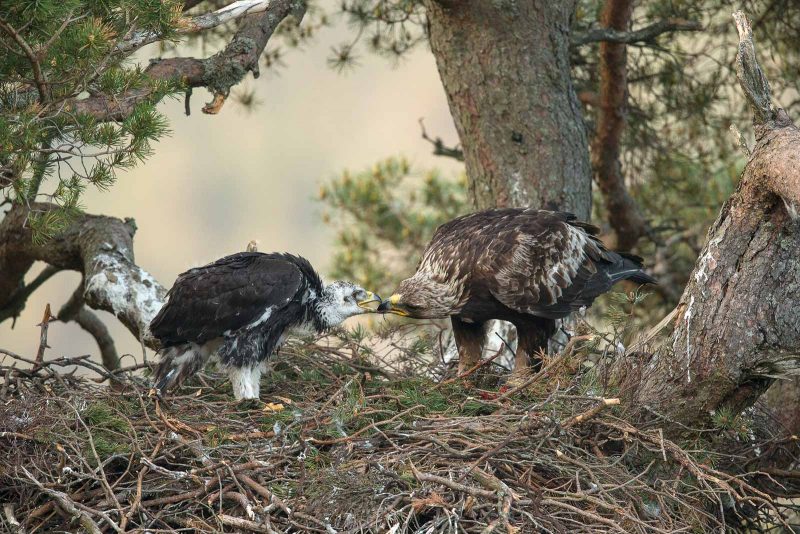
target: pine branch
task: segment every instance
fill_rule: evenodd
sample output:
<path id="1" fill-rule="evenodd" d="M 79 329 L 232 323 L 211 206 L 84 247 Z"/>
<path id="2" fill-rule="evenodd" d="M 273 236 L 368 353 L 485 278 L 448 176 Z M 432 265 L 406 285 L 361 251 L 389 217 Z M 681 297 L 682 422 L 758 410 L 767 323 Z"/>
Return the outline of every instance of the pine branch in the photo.
<path id="1" fill-rule="evenodd" d="M 702 25 L 696 21 L 668 18 L 634 31 L 622 31 L 609 28 L 595 28 L 582 33 L 576 33 L 572 35 L 571 46 L 579 46 L 596 42 L 607 42 L 629 44 L 652 42 L 657 37 L 665 33 L 680 31 L 698 31 L 702 29 Z"/>
<path id="2" fill-rule="evenodd" d="M 251 12 L 224 50 L 207 59 L 185 58 L 173 58 L 153 61 L 145 72 L 151 79 L 164 81 L 179 80 L 188 88 L 207 87 L 214 95 L 214 100 L 203 109 L 207 113 L 217 113 L 233 86 L 239 83 L 249 70 L 258 77 L 258 61 L 269 39 L 282 21 L 291 15 L 299 22 L 305 14 L 306 2 L 295 0 L 270 0 L 262 12 L 255 14 Z M 101 94 L 80 100 L 74 99 L 68 102 L 66 108 L 76 113 L 91 115 L 97 119 L 106 121 L 123 119 L 129 115 L 138 103 L 148 100 L 155 92 L 154 87 L 144 87 L 131 90 L 120 96 L 111 97 Z"/>
<path id="3" fill-rule="evenodd" d="M 41 67 L 40 60 L 40 56 L 33 50 L 20 33 L 15 30 L 11 25 L 0 19 L 0 29 L 9 35 L 17 44 L 31 63 L 35 83 L 39 96 L 39 100 L 43 103 L 48 100 L 47 89 L 47 81 Z"/>
<path id="4" fill-rule="evenodd" d="M 251 14 L 261 13 L 271 9 L 276 0 L 238 0 L 216 11 L 181 20 L 177 30 L 177 34 L 186 34 L 195 33 L 210 29 Z M 128 53 L 148 44 L 164 39 L 161 33 L 143 30 L 134 33 L 123 41 L 116 46 L 116 52 Z"/>

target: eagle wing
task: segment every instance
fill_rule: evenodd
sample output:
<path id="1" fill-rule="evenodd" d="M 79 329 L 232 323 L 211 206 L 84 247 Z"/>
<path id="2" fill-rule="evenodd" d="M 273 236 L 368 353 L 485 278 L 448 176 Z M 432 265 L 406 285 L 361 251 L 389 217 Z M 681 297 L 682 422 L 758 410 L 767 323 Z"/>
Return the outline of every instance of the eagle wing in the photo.
<path id="1" fill-rule="evenodd" d="M 455 219 L 438 228 L 425 252 L 418 268 L 440 283 L 454 284 L 470 288 L 463 292 L 462 304 L 472 296 L 488 294 L 515 311 L 553 319 L 563 317 L 583 306 L 589 306 L 596 297 L 609 289 L 617 281 L 627 277 L 644 284 L 655 281 L 641 271 L 641 259 L 608 251 L 596 236 L 598 229 L 590 224 L 580 222 L 570 213 L 531 209 L 509 208 L 479 212 Z"/>
<path id="2" fill-rule="evenodd" d="M 598 229 L 591 225 L 577 221 L 574 215 L 562 212 L 524 210 L 498 234 L 485 254 L 484 268 L 477 268 L 492 295 L 506 306 L 516 311 L 550 319 L 561 318 L 584 306 L 590 306 L 596 297 L 610 289 L 616 282 L 625 278 L 648 282 L 653 281 L 641 271 L 641 259 L 608 251 L 596 236 Z"/>
<path id="3" fill-rule="evenodd" d="M 228 256 L 208 265 L 192 269 L 180 275 L 168 294 L 169 300 L 150 324 L 151 332 L 166 346 L 189 342 L 202 343 L 247 326 L 260 320 L 265 321 L 272 315 L 276 314 L 297 296 L 303 285 L 303 274 L 297 265 L 282 255 L 244 252 Z"/>

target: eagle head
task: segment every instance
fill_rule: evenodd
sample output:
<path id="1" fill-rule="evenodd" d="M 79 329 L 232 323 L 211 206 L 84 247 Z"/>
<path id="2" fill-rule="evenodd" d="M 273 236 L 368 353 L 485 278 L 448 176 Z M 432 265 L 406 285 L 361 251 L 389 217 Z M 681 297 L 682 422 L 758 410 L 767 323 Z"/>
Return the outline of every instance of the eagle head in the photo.
<path id="1" fill-rule="evenodd" d="M 326 328 L 335 326 L 350 317 L 374 311 L 369 305 L 381 302 L 381 297 L 353 283 L 344 281 L 336 281 L 326 286 L 316 304 L 317 311 L 322 318 Z"/>
<path id="2" fill-rule="evenodd" d="M 395 292 L 387 299 L 382 301 L 377 310 L 380 313 L 389 313 L 412 318 L 425 319 L 445 318 L 458 311 L 455 309 L 458 300 L 451 288 L 448 284 L 439 283 L 428 277 L 417 274 L 413 277 L 402 281 Z"/>

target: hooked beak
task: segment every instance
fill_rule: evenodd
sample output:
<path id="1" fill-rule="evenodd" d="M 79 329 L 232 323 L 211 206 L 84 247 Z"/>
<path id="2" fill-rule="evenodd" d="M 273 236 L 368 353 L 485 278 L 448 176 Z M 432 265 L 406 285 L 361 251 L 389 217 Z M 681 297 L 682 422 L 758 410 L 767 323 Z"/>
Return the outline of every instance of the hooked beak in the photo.
<path id="1" fill-rule="evenodd" d="M 380 303 L 382 300 L 380 296 L 369 291 L 367 291 L 364 299 L 357 302 L 357 307 L 370 311 L 376 311 L 370 305 L 373 303 Z"/>
<path id="2" fill-rule="evenodd" d="M 402 306 L 399 301 L 400 301 L 401 295 L 395 294 L 390 297 L 390 298 L 383 301 L 381 303 L 377 309 L 377 313 L 389 313 L 401 316 L 408 316 L 409 314 Z"/>

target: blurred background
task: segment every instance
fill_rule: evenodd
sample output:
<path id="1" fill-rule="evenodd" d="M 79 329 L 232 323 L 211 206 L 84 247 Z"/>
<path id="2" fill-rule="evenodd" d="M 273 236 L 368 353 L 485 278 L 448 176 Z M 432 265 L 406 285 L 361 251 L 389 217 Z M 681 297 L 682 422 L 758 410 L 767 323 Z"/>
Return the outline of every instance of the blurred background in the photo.
<path id="1" fill-rule="evenodd" d="M 322 221 L 322 206 L 317 200 L 321 185 L 348 169 L 360 169 L 392 154 L 404 155 L 415 169 L 439 168 L 444 175 L 457 175 L 464 166 L 453 159 L 433 156 L 431 145 L 421 138 L 420 117 L 428 131 L 455 144 L 457 137 L 433 57 L 426 46 L 419 46 L 394 63 L 373 54 L 360 55 L 355 66 L 342 72 L 328 66 L 332 48 L 353 34 L 344 23 L 334 21 L 301 48 L 288 51 L 286 67 L 262 71 L 261 77 L 239 86 L 217 116 L 203 114 L 199 108 L 212 99 L 206 90 L 195 90 L 191 98 L 192 115 L 185 117 L 183 100 L 165 100 L 158 107 L 168 117 L 172 134 L 156 143 L 153 156 L 133 170 L 120 172 L 117 182 L 107 192 L 88 187 L 82 201 L 85 212 L 135 218 L 138 229 L 134 242 L 137 263 L 168 288 L 180 272 L 245 248 L 249 240 L 257 240 L 260 251 L 286 251 L 306 256 L 325 277 L 331 266 L 333 230 Z M 0 324 L 2 347 L 21 354 L 35 354 L 39 340 L 38 325 L 47 302 L 57 311 L 81 281 L 78 272 L 63 271 L 51 279 L 30 298 L 13 329 L 11 320 Z M 75 323 L 54 322 L 50 325 L 48 358 L 97 352 L 95 341 Z M 139 342 L 109 313 L 97 312 L 109 327 L 120 354 L 142 355 Z M 211 55 L 198 45 L 182 45 L 167 55 Z M 161 54 L 156 44 L 136 54 L 141 65 Z M 254 101 L 246 106 L 235 100 L 253 92 Z M 42 265 L 28 273 L 28 280 L 35 277 Z"/>

